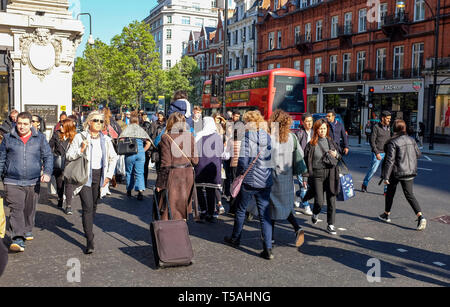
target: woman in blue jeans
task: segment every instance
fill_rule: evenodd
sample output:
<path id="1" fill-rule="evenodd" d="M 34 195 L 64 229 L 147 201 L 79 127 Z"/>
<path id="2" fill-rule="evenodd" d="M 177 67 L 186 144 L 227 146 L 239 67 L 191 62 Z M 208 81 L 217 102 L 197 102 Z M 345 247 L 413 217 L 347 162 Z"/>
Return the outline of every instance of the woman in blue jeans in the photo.
<path id="1" fill-rule="evenodd" d="M 245 218 L 246 209 L 254 196 L 258 210 L 261 227 L 263 246 L 263 251 L 260 256 L 271 261 L 274 257 L 272 253 L 272 224 L 270 208 L 270 196 L 272 184 L 271 149 L 271 136 L 267 133 L 268 125 L 259 111 L 250 111 L 244 114 L 244 119 L 247 131 L 242 142 L 237 169 L 237 176 L 243 175 L 249 170 L 245 177 L 239 194 L 236 199 L 237 207 L 232 235 L 224 239 L 226 243 L 234 247 L 239 247 Z"/>
<path id="2" fill-rule="evenodd" d="M 144 175 L 145 159 L 145 152 L 150 148 L 151 144 L 149 135 L 139 125 L 139 118 L 133 115 L 130 119 L 130 124 L 122 133 L 119 137 L 119 139 L 128 138 L 136 139 L 138 147 L 138 153 L 133 155 L 126 156 L 125 161 L 126 174 L 127 192 L 127 196 L 131 198 L 133 187 L 138 193 L 137 200 L 143 200 L 143 193 L 146 187 Z"/>

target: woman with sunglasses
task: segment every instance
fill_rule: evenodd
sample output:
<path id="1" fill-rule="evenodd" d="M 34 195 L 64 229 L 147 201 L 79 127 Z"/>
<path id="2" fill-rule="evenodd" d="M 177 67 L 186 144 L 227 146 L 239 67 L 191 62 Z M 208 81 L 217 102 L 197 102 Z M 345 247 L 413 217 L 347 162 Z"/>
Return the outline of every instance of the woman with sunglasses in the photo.
<path id="1" fill-rule="evenodd" d="M 104 116 L 102 112 L 95 111 L 90 113 L 84 124 L 84 131 L 76 135 L 65 157 L 71 162 L 82 155 L 86 155 L 88 161 L 89 175 L 88 181 L 84 186 L 78 187 L 75 191 L 75 195 L 79 193 L 82 207 L 82 216 L 83 226 L 87 242 L 85 254 L 92 254 L 94 251 L 94 243 L 93 224 L 99 198 L 100 198 L 100 189 L 106 187 L 112 179 L 118 158 L 112 143 L 111 138 L 102 134 L 104 123 Z"/>

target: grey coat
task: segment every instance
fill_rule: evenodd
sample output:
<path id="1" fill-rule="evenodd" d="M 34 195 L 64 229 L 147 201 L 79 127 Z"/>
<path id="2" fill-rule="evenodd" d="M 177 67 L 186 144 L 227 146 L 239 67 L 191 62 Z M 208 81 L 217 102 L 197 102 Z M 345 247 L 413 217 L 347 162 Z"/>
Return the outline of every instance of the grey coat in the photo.
<path id="1" fill-rule="evenodd" d="M 270 197 L 271 211 L 272 220 L 286 220 L 290 214 L 294 212 L 294 194 L 293 163 L 294 140 L 293 135 L 290 135 L 288 142 L 281 144 L 274 140 L 273 139 L 272 156 L 272 161 L 273 165 L 272 174 L 273 184 Z M 298 149 L 301 145 L 297 143 Z"/>

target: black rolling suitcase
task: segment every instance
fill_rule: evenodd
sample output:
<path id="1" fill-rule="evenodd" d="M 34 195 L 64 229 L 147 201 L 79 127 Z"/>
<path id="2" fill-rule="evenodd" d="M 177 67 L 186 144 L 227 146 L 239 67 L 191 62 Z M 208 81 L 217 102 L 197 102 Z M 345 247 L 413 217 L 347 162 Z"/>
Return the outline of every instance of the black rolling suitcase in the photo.
<path id="1" fill-rule="evenodd" d="M 192 264 L 193 255 L 193 251 L 189 235 L 189 232 L 187 224 L 185 220 L 172 220 L 171 210 L 168 201 L 168 194 L 167 190 L 162 191 L 164 195 L 168 209 L 169 219 L 168 221 L 161 221 L 157 195 L 155 187 L 154 192 L 153 211 L 154 220 L 150 226 L 150 230 L 152 238 L 153 252 L 156 266 L 159 268 L 163 268 L 181 266 L 187 266 Z"/>

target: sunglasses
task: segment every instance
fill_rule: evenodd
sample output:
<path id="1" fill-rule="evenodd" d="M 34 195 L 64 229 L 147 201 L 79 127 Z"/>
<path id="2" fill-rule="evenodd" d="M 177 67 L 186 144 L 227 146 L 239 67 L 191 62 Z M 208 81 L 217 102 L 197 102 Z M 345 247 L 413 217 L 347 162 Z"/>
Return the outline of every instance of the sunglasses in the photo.
<path id="1" fill-rule="evenodd" d="M 32 123 L 40 123 L 40 121 L 37 121 L 33 120 Z"/>
<path id="2" fill-rule="evenodd" d="M 97 119 L 93 119 L 92 122 L 96 123 L 100 123 L 103 124 L 104 122 L 104 120 Z"/>

